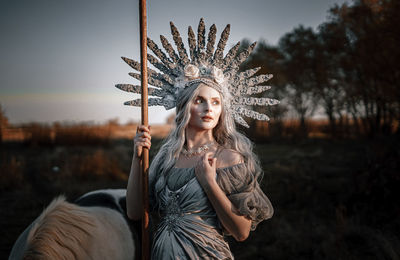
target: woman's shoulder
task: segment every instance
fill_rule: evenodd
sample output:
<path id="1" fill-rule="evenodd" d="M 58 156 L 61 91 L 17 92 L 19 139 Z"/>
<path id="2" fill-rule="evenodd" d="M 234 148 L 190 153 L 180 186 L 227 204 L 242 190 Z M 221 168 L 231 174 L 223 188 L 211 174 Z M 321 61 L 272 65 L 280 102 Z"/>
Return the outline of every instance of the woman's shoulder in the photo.
<path id="1" fill-rule="evenodd" d="M 244 162 L 244 159 L 242 155 L 238 152 L 232 149 L 226 148 L 222 148 L 218 151 L 217 158 L 217 168 L 224 168 L 236 165 L 241 164 Z"/>

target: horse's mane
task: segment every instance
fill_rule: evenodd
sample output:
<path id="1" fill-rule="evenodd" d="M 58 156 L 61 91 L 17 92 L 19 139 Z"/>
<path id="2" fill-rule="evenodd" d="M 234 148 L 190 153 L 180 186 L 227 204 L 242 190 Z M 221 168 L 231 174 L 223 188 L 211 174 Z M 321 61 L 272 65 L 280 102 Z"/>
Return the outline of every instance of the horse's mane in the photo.
<path id="1" fill-rule="evenodd" d="M 50 205 L 46 208 L 38 218 L 29 233 L 27 240 L 27 249 L 23 259 L 85 259 L 88 257 L 87 250 L 88 241 L 93 233 L 95 220 L 87 211 L 76 205 L 66 202 L 64 196 L 60 196 L 52 201 Z"/>

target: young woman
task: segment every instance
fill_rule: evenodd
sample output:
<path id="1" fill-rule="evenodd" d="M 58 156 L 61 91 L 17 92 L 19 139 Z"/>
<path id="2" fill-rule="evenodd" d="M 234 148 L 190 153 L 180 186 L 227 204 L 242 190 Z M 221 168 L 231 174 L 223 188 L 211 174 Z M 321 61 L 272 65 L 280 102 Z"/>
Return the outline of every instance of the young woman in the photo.
<path id="1" fill-rule="evenodd" d="M 196 47 L 190 27 L 189 34 L 192 62 L 185 55 L 180 36 L 171 22 L 171 28 L 179 53 L 179 57 L 170 50 L 162 37 L 163 45 L 171 56 L 171 60 L 166 57 L 151 40 L 149 46 L 165 65 L 151 58 L 150 60 L 156 67 L 165 72 L 164 76 L 151 70 L 149 83 L 161 88 L 161 90 L 153 89 L 149 92 L 162 98 L 148 101 L 150 105 L 164 105 L 167 109 L 176 106 L 175 127 L 167 138 L 152 162 L 149 171 L 149 191 L 151 208 L 159 213 L 160 221 L 153 239 L 152 259 L 233 259 L 228 243 L 224 239 L 224 235 L 230 235 L 239 241 L 245 240 L 260 221 L 270 218 L 273 213 L 272 205 L 259 186 L 262 171 L 249 139 L 236 130 L 235 122 L 246 125 L 240 114 L 262 120 L 268 120 L 267 116 L 245 108 L 255 102 L 258 105 L 273 105 L 279 102 L 273 99 L 248 97 L 242 100 L 242 92 L 247 94 L 258 93 L 270 88 L 256 85 L 269 79 L 271 75 L 263 75 L 250 78 L 257 70 L 253 70 L 236 74 L 239 65 L 252 52 L 248 49 L 245 54 L 240 54 L 234 59 L 239 45 L 229 52 L 225 58 L 221 57 L 229 32 L 229 24 L 224 30 L 214 56 L 210 55 L 212 47 L 209 43 L 206 51 L 202 52 L 204 45 L 204 23 L 201 19 L 198 31 L 199 43 Z M 151 136 L 149 127 L 140 125 L 134 140 L 134 154 L 127 189 L 127 205 L 128 215 L 131 219 L 138 220 L 142 217 L 140 177 L 140 157 L 144 147 L 151 149 Z M 130 92 L 137 92 L 133 85 L 122 84 L 116 86 Z M 139 69 L 137 62 L 124 58 L 126 62 L 134 68 Z M 215 25 L 210 30 L 209 41 L 215 38 Z M 139 105 L 138 101 L 130 101 L 129 105 Z M 171 65 L 172 58 L 177 65 Z"/>

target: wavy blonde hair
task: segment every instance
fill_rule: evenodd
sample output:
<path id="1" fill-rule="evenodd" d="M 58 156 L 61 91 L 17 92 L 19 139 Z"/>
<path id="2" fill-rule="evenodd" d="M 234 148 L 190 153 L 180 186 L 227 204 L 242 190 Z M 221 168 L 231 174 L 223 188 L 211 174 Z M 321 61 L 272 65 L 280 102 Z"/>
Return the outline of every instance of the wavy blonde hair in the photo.
<path id="1" fill-rule="evenodd" d="M 157 196 L 166 184 L 166 177 L 175 164 L 186 142 L 186 135 L 185 131 L 190 119 L 190 107 L 199 92 L 199 87 L 202 83 L 187 86 L 181 93 L 177 103 L 176 110 L 175 127 L 164 141 L 159 151 L 153 160 L 149 168 L 150 184 L 150 189 L 153 189 L 154 181 L 164 176 L 164 183 L 153 191 L 153 195 Z M 248 138 L 236 130 L 234 120 L 231 115 L 226 112 L 226 99 L 223 95 L 223 93 L 219 91 L 222 101 L 222 110 L 218 123 L 213 130 L 213 136 L 216 142 L 222 147 L 236 151 L 243 157 L 243 160 L 249 172 L 253 173 L 254 178 L 261 180 L 263 174 L 259 162 L 258 158 L 253 152 L 253 144 Z M 157 199 L 153 202 L 156 203 Z"/>

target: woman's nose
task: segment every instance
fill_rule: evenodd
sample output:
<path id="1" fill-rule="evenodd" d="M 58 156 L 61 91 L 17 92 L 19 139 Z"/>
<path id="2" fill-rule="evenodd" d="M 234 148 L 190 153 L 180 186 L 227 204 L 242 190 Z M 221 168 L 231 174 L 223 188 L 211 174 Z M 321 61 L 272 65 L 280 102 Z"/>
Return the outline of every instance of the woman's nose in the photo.
<path id="1" fill-rule="evenodd" d="M 212 106 L 210 102 L 206 102 L 205 105 L 205 110 L 209 112 L 212 111 Z"/>

